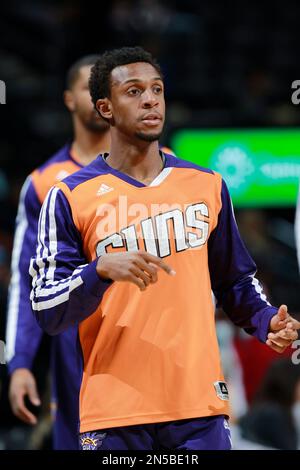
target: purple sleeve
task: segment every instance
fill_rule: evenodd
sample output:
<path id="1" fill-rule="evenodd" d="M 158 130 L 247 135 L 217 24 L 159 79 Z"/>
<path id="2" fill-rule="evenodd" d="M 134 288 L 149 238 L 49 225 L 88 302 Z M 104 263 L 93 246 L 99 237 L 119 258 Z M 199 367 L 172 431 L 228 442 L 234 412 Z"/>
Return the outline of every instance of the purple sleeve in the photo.
<path id="1" fill-rule="evenodd" d="M 29 176 L 24 184 L 21 192 L 16 223 L 16 227 L 13 247 L 11 271 L 12 274 L 9 289 L 6 334 L 6 357 L 9 373 L 11 373 L 18 368 L 31 368 L 34 359 L 43 334 L 42 330 L 38 326 L 32 313 L 30 301 L 31 280 L 28 272 L 31 257 L 35 254 L 38 219 L 41 206 L 32 182 Z"/>
<path id="2" fill-rule="evenodd" d="M 97 259 L 88 264 L 83 252 L 81 237 L 73 221 L 71 210 L 68 202 L 62 191 L 55 187 L 49 192 L 41 210 L 39 222 L 38 241 L 35 258 L 31 260 L 30 273 L 33 278 L 31 296 L 32 309 L 42 329 L 52 335 L 58 334 L 70 326 L 76 325 L 92 314 L 98 306 L 106 289 L 110 287 L 112 281 L 101 280 L 96 271 Z"/>
<path id="3" fill-rule="evenodd" d="M 209 265 L 212 287 L 218 303 L 222 307 L 234 324 L 245 329 L 246 332 L 255 336 L 262 342 L 266 341 L 270 320 L 277 312 L 277 308 L 271 306 L 263 292 L 261 286 L 255 276 L 256 270 L 256 266 L 249 254 L 240 236 L 235 220 L 231 201 L 228 190 L 223 180 L 221 194 L 222 206 L 218 219 L 218 223 L 216 227 L 209 238 L 208 247 Z"/>

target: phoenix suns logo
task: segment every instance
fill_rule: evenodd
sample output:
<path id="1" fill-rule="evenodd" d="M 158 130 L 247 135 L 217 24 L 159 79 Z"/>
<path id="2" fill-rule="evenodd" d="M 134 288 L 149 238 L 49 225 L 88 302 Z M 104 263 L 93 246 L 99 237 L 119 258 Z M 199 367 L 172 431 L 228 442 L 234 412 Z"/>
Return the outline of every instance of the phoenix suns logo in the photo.
<path id="1" fill-rule="evenodd" d="M 176 253 L 193 248 L 200 248 L 206 243 L 209 233 L 209 213 L 208 206 L 202 202 L 189 205 L 182 210 L 179 208 L 175 208 L 150 216 L 143 218 L 138 217 L 127 226 L 114 233 L 113 230 L 116 226 L 116 222 L 114 216 L 114 210 L 108 211 L 107 206 L 101 209 L 109 212 L 109 217 L 105 218 L 103 213 L 100 221 L 97 227 L 97 235 L 103 239 L 98 242 L 96 250 L 98 257 L 107 252 L 107 248 L 124 248 L 128 251 L 135 251 L 143 248 L 141 245 L 142 242 L 147 252 L 154 255 L 163 258 L 171 254 L 171 247 L 170 240 L 174 238 Z M 107 237 L 103 237 L 109 226 L 111 231 Z"/>
<path id="2" fill-rule="evenodd" d="M 100 447 L 102 446 L 103 441 L 106 437 L 106 433 L 86 433 L 82 435 L 81 435 L 80 439 L 82 450 L 96 450 Z"/>

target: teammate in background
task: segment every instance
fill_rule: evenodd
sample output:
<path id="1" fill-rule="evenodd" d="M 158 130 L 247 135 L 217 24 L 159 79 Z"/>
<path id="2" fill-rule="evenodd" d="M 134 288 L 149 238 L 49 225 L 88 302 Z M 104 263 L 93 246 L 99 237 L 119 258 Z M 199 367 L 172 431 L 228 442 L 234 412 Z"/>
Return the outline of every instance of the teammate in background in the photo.
<path id="1" fill-rule="evenodd" d="M 80 448 L 106 450 L 229 449 L 231 445 L 228 423 L 228 391 L 222 374 L 214 321 L 214 308 L 211 291 L 233 322 L 280 353 L 296 338 L 300 323 L 289 316 L 286 306 L 275 308 L 268 303 L 255 277 L 256 267 L 241 241 L 234 217 L 228 191 L 219 174 L 161 152 L 157 143 L 163 128 L 165 109 L 163 80 L 159 66 L 147 52 L 139 48 L 123 48 L 102 55 L 91 70 L 90 87 L 93 103 L 100 114 L 111 125 L 111 153 L 101 155 L 91 164 L 52 188 L 45 201 L 41 212 L 37 251 L 29 269 L 34 281 L 31 296 L 33 310 L 42 328 L 51 335 L 57 335 L 71 326 L 78 328 L 82 354 L 77 353 L 83 369 L 80 398 Z"/>
<path id="2" fill-rule="evenodd" d="M 88 87 L 88 82 L 91 66 L 95 63 L 96 57 L 91 55 L 82 58 L 72 65 L 67 75 L 64 102 L 72 116 L 74 135 L 72 143 L 66 145 L 28 177 L 22 189 L 17 217 L 12 262 L 12 275 L 9 292 L 6 341 L 8 366 L 10 377 L 9 398 L 14 414 L 26 423 L 34 425 L 38 422 L 35 416 L 26 406 L 24 400 L 27 395 L 33 405 L 41 405 L 35 378 L 31 370 L 43 333 L 32 314 L 30 300 L 31 280 L 29 274 L 30 259 L 35 253 L 38 228 L 38 220 L 41 206 L 49 189 L 58 181 L 75 172 L 92 161 L 100 153 L 109 149 L 110 141 L 109 124 L 100 117 L 93 107 Z M 76 359 L 77 351 L 77 330 L 71 326 L 67 331 L 53 338 L 51 358 L 52 376 L 52 391 L 56 416 L 54 423 L 54 449 L 78 449 L 78 440 L 76 436 L 78 425 L 78 396 L 80 384 L 80 373 Z"/>

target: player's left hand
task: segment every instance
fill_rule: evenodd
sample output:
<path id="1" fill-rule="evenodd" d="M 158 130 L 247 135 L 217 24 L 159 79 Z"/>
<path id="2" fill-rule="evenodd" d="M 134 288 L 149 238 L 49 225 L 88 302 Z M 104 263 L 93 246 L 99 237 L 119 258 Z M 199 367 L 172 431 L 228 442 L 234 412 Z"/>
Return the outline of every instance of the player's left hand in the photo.
<path id="1" fill-rule="evenodd" d="M 299 337 L 297 332 L 300 328 L 300 322 L 290 316 L 286 305 L 281 305 L 278 310 L 277 314 L 273 316 L 270 323 L 269 332 L 267 338 L 266 344 L 272 349 L 279 353 L 282 353 L 289 346 Z"/>

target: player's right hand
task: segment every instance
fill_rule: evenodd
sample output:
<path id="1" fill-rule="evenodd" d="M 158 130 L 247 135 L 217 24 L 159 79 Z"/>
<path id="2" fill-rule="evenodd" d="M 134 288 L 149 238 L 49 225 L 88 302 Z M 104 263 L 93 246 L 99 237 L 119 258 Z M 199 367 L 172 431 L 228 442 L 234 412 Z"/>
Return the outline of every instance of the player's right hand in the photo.
<path id="1" fill-rule="evenodd" d="M 33 425 L 37 424 L 37 419 L 35 415 L 27 408 L 24 400 L 27 395 L 29 399 L 34 406 L 38 406 L 41 404 L 39 396 L 37 390 L 36 381 L 32 373 L 29 369 L 23 368 L 19 368 L 14 371 L 11 376 L 9 388 L 9 399 L 13 413 L 20 419 L 25 423 Z"/>
<path id="2" fill-rule="evenodd" d="M 135 251 L 131 252 L 108 253 L 101 256 L 98 261 L 97 266 L 97 271 L 99 276 L 104 279 L 111 279 L 117 281 L 128 281 L 133 283 L 138 286 L 141 291 L 143 291 L 151 284 L 157 282 L 158 279 L 157 274 L 158 269 L 163 269 L 168 275 L 176 275 L 175 271 L 158 257 L 143 251 Z"/>

